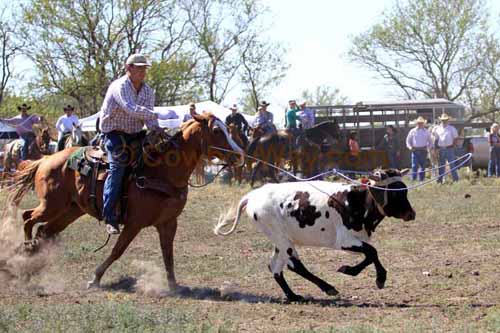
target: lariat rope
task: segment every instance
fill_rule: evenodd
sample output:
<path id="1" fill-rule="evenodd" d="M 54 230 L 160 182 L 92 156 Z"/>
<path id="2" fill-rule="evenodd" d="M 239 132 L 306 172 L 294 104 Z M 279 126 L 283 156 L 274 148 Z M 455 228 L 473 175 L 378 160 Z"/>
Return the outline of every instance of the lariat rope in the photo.
<path id="1" fill-rule="evenodd" d="M 345 170 L 333 168 L 333 169 L 308 178 L 303 178 L 296 176 L 292 173 L 284 169 L 245 153 L 245 157 L 264 164 L 286 174 L 294 179 L 298 181 L 310 181 L 322 176 L 329 175 L 336 175 L 356 185 L 361 185 L 375 189 L 387 191 L 400 191 L 416 189 L 426 185 L 439 179 L 461 167 L 467 163 L 472 157 L 472 153 L 468 153 L 448 163 L 451 165 L 460 160 L 464 160 L 443 173 L 442 175 L 434 177 L 426 181 L 401 189 L 394 189 L 368 184 L 364 184 L 344 174 Z M 232 153 L 236 153 L 234 151 L 220 147 L 212 146 L 212 148 L 225 152 Z M 429 169 L 432 170 L 438 169 L 444 167 L 444 165 Z"/>

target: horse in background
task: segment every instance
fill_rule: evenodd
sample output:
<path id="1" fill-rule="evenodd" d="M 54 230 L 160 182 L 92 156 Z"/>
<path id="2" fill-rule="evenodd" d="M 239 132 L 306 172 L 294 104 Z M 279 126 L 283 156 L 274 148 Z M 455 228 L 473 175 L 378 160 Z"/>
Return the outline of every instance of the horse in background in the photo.
<path id="1" fill-rule="evenodd" d="M 233 124 L 230 124 L 228 127 L 229 133 L 234 142 L 243 150 L 246 151 L 246 146 L 242 138 L 242 135 L 244 135 L 240 130 L 240 129 Z M 233 178 L 238 184 L 242 184 L 244 169 L 244 165 L 240 165 L 242 166 L 232 166 L 231 168 L 231 172 L 232 176 L 230 180 L 230 182 L 231 182 Z"/>
<path id="2" fill-rule="evenodd" d="M 260 160 L 252 167 L 252 160 L 247 160 L 247 167 L 252 170 L 250 183 L 253 187 L 257 174 L 261 168 L 266 168 L 271 178 L 275 182 L 279 182 L 276 170 L 268 165 L 278 166 L 283 163 L 289 163 L 294 174 L 300 170 L 305 177 L 309 177 L 318 173 L 320 162 L 318 158 L 321 152 L 321 147 L 326 143 L 334 144 L 340 141 L 340 127 L 334 119 L 333 121 L 326 121 L 304 130 L 296 136 L 291 131 L 285 130 L 280 130 L 275 133 L 267 134 L 250 142 L 247 152 L 247 154 Z"/>
<path id="3" fill-rule="evenodd" d="M 44 155 L 50 154 L 50 141 L 53 140 L 50 127 L 44 124 L 35 124 L 33 127 L 35 138 L 28 148 L 27 160 L 35 160 L 39 159 Z M 11 142 L 4 145 L 3 158 L 3 171 L 0 183 L 1 188 L 9 176 L 10 177 L 12 170 L 17 170 L 21 162 L 20 155 L 22 143 L 22 139 L 16 139 Z"/>
<path id="4" fill-rule="evenodd" d="M 64 148 L 68 148 L 76 146 L 86 146 L 89 144 L 89 140 L 86 135 L 83 131 L 82 128 L 82 124 L 73 124 L 72 130 L 70 134 L 71 135 L 67 135 L 65 142 Z"/>

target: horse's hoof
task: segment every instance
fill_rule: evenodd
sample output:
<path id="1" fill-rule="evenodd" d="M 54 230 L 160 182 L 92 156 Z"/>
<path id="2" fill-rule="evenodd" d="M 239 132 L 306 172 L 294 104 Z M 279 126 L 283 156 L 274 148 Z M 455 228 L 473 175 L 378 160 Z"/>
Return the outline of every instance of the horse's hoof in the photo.
<path id="1" fill-rule="evenodd" d="M 385 281 L 382 281 L 376 280 L 376 284 L 378 288 L 379 289 L 383 289 L 385 285 Z"/>
<path id="2" fill-rule="evenodd" d="M 101 287 L 100 286 L 100 282 L 95 278 L 92 280 L 87 282 L 87 289 L 92 289 Z"/>
<path id="3" fill-rule="evenodd" d="M 177 283 L 173 282 L 174 283 L 170 282 L 168 284 L 168 288 L 170 292 L 174 292 L 174 293 L 179 290 L 179 285 Z"/>
<path id="4" fill-rule="evenodd" d="M 38 240 L 34 239 L 33 240 L 27 241 L 25 241 L 23 245 L 24 245 L 23 249 L 25 253 L 27 253 L 31 254 L 37 251 L 39 247 L 39 243 Z"/>
<path id="5" fill-rule="evenodd" d="M 87 289 L 92 289 L 101 287 L 100 286 L 100 284 L 98 282 L 92 281 L 88 281 L 87 284 Z"/>

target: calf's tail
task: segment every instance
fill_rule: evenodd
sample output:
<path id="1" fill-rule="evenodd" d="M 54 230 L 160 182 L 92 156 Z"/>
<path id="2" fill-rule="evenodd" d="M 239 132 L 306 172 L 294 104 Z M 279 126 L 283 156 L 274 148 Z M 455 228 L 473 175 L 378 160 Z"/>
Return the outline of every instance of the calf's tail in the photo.
<path id="1" fill-rule="evenodd" d="M 246 208 L 249 199 L 245 197 L 240 200 L 236 213 L 236 216 L 234 216 L 234 212 L 230 211 L 227 213 L 220 216 L 217 224 L 214 229 L 214 234 L 221 236 L 228 236 L 234 232 L 239 222 L 242 213 Z M 231 229 L 225 232 L 221 230 L 231 222 L 229 221 L 233 221 Z"/>

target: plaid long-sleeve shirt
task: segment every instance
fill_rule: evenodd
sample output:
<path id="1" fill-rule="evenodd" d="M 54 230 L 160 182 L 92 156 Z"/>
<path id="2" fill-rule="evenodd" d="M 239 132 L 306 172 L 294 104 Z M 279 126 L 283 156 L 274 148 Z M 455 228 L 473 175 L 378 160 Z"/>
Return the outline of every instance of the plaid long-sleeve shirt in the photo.
<path id="1" fill-rule="evenodd" d="M 147 128 L 158 127 L 157 115 L 153 111 L 155 97 L 154 96 L 154 90 L 145 83 L 137 94 L 130 79 L 125 75 L 110 84 L 101 108 L 100 123 L 100 127 L 103 133 L 108 133 L 112 131 L 121 131 L 131 134 L 139 132 L 146 123 Z"/>

